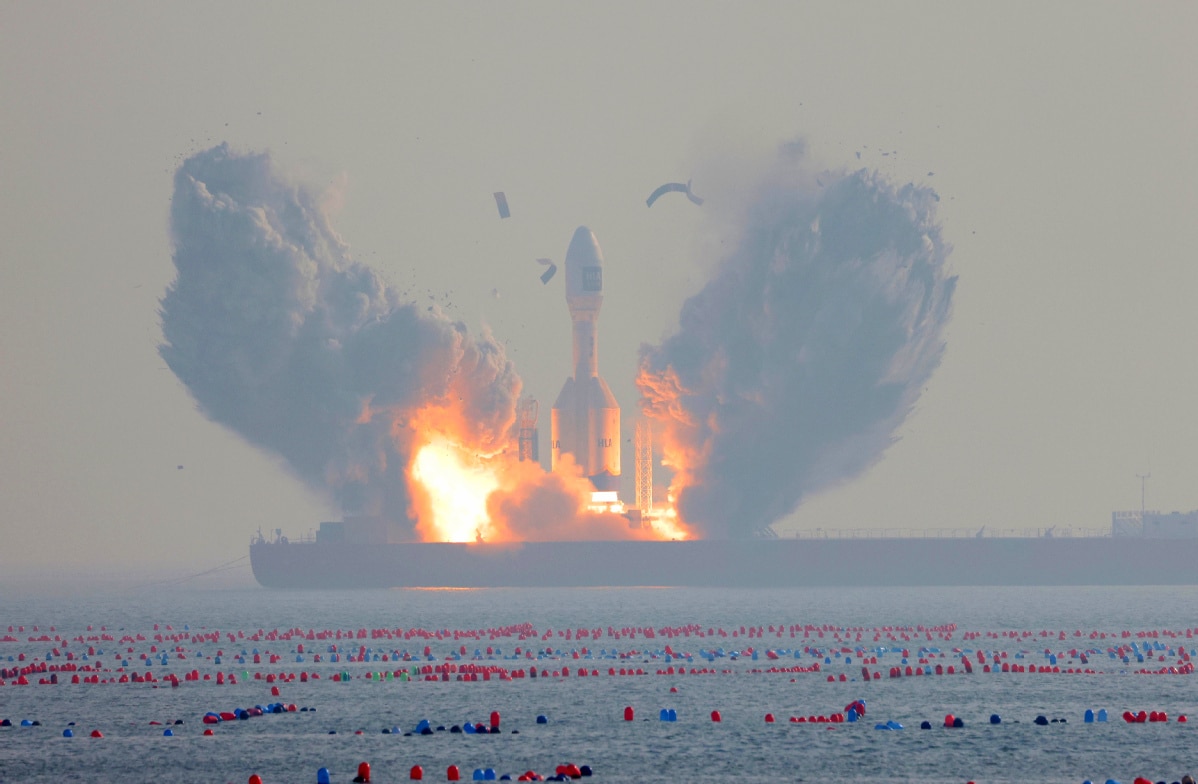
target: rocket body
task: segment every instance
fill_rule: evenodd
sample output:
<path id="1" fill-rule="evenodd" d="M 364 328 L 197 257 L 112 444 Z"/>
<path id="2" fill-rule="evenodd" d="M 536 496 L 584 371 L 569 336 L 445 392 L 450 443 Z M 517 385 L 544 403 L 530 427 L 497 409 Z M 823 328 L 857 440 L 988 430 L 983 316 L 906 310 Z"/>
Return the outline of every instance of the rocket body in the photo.
<path id="1" fill-rule="evenodd" d="M 565 454 L 570 454 L 599 491 L 617 491 L 620 477 L 620 408 L 598 369 L 598 320 L 603 298 L 603 257 L 594 234 L 587 227 L 580 227 L 575 231 L 565 258 L 565 283 L 567 304 L 573 324 L 573 373 L 566 381 L 551 411 L 551 466 L 556 470 Z"/>

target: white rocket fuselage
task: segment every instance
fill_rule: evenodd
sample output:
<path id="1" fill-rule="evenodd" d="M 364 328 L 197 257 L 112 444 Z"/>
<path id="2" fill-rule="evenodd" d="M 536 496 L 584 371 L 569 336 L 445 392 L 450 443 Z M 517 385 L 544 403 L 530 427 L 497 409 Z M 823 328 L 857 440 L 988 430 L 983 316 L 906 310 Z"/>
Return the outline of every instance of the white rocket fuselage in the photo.
<path id="1" fill-rule="evenodd" d="M 565 278 L 566 300 L 573 323 L 573 375 L 567 379 L 551 411 L 551 465 L 556 471 L 564 454 L 570 454 L 599 491 L 617 491 L 620 477 L 620 413 L 618 404 L 598 370 L 598 320 L 603 298 L 602 254 L 594 234 L 586 227 L 580 227 L 575 231 L 565 258 Z"/>

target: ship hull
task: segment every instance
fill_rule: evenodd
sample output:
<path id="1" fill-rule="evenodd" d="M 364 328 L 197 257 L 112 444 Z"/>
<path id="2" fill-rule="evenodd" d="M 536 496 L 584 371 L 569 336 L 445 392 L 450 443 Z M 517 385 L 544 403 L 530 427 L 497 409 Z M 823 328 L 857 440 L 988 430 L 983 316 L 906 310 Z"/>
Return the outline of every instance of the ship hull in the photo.
<path id="1" fill-rule="evenodd" d="M 677 542 L 534 542 L 515 544 L 397 543 L 381 545 L 337 543 L 254 543 L 250 552 L 254 576 L 264 587 L 287 589 L 450 587 L 710 586 L 715 587 L 1088 585 L 1197 585 L 1198 539 L 1100 538 L 1007 538 L 879 539 L 787 539 L 732 541 L 708 540 Z"/>

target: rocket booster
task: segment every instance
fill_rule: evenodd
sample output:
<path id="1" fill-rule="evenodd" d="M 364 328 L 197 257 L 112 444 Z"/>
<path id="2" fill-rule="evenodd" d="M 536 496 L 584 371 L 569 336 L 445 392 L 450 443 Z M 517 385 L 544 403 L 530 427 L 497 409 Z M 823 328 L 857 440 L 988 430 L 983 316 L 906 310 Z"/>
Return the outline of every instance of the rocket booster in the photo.
<path id="1" fill-rule="evenodd" d="M 618 404 L 598 370 L 598 318 L 603 299 L 603 257 L 595 235 L 584 225 L 575 231 L 565 258 L 565 279 L 566 299 L 573 324 L 573 373 L 565 382 L 551 412 L 551 466 L 556 470 L 564 454 L 570 454 L 599 491 L 618 491 L 620 472 L 620 413 Z"/>

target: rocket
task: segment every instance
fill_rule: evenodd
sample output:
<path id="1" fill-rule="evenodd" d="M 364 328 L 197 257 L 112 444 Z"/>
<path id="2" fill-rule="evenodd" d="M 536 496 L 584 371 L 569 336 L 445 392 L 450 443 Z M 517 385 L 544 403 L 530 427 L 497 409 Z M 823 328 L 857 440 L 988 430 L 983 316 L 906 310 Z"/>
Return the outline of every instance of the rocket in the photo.
<path id="1" fill-rule="evenodd" d="M 619 489 L 620 472 L 620 407 L 598 369 L 598 320 L 603 298 L 603 256 L 595 236 L 589 228 L 582 226 L 575 231 L 565 258 L 565 279 L 566 299 L 573 325 L 573 373 L 566 380 L 551 412 L 551 468 L 557 469 L 564 455 L 570 454 L 598 491 L 613 492 Z"/>

